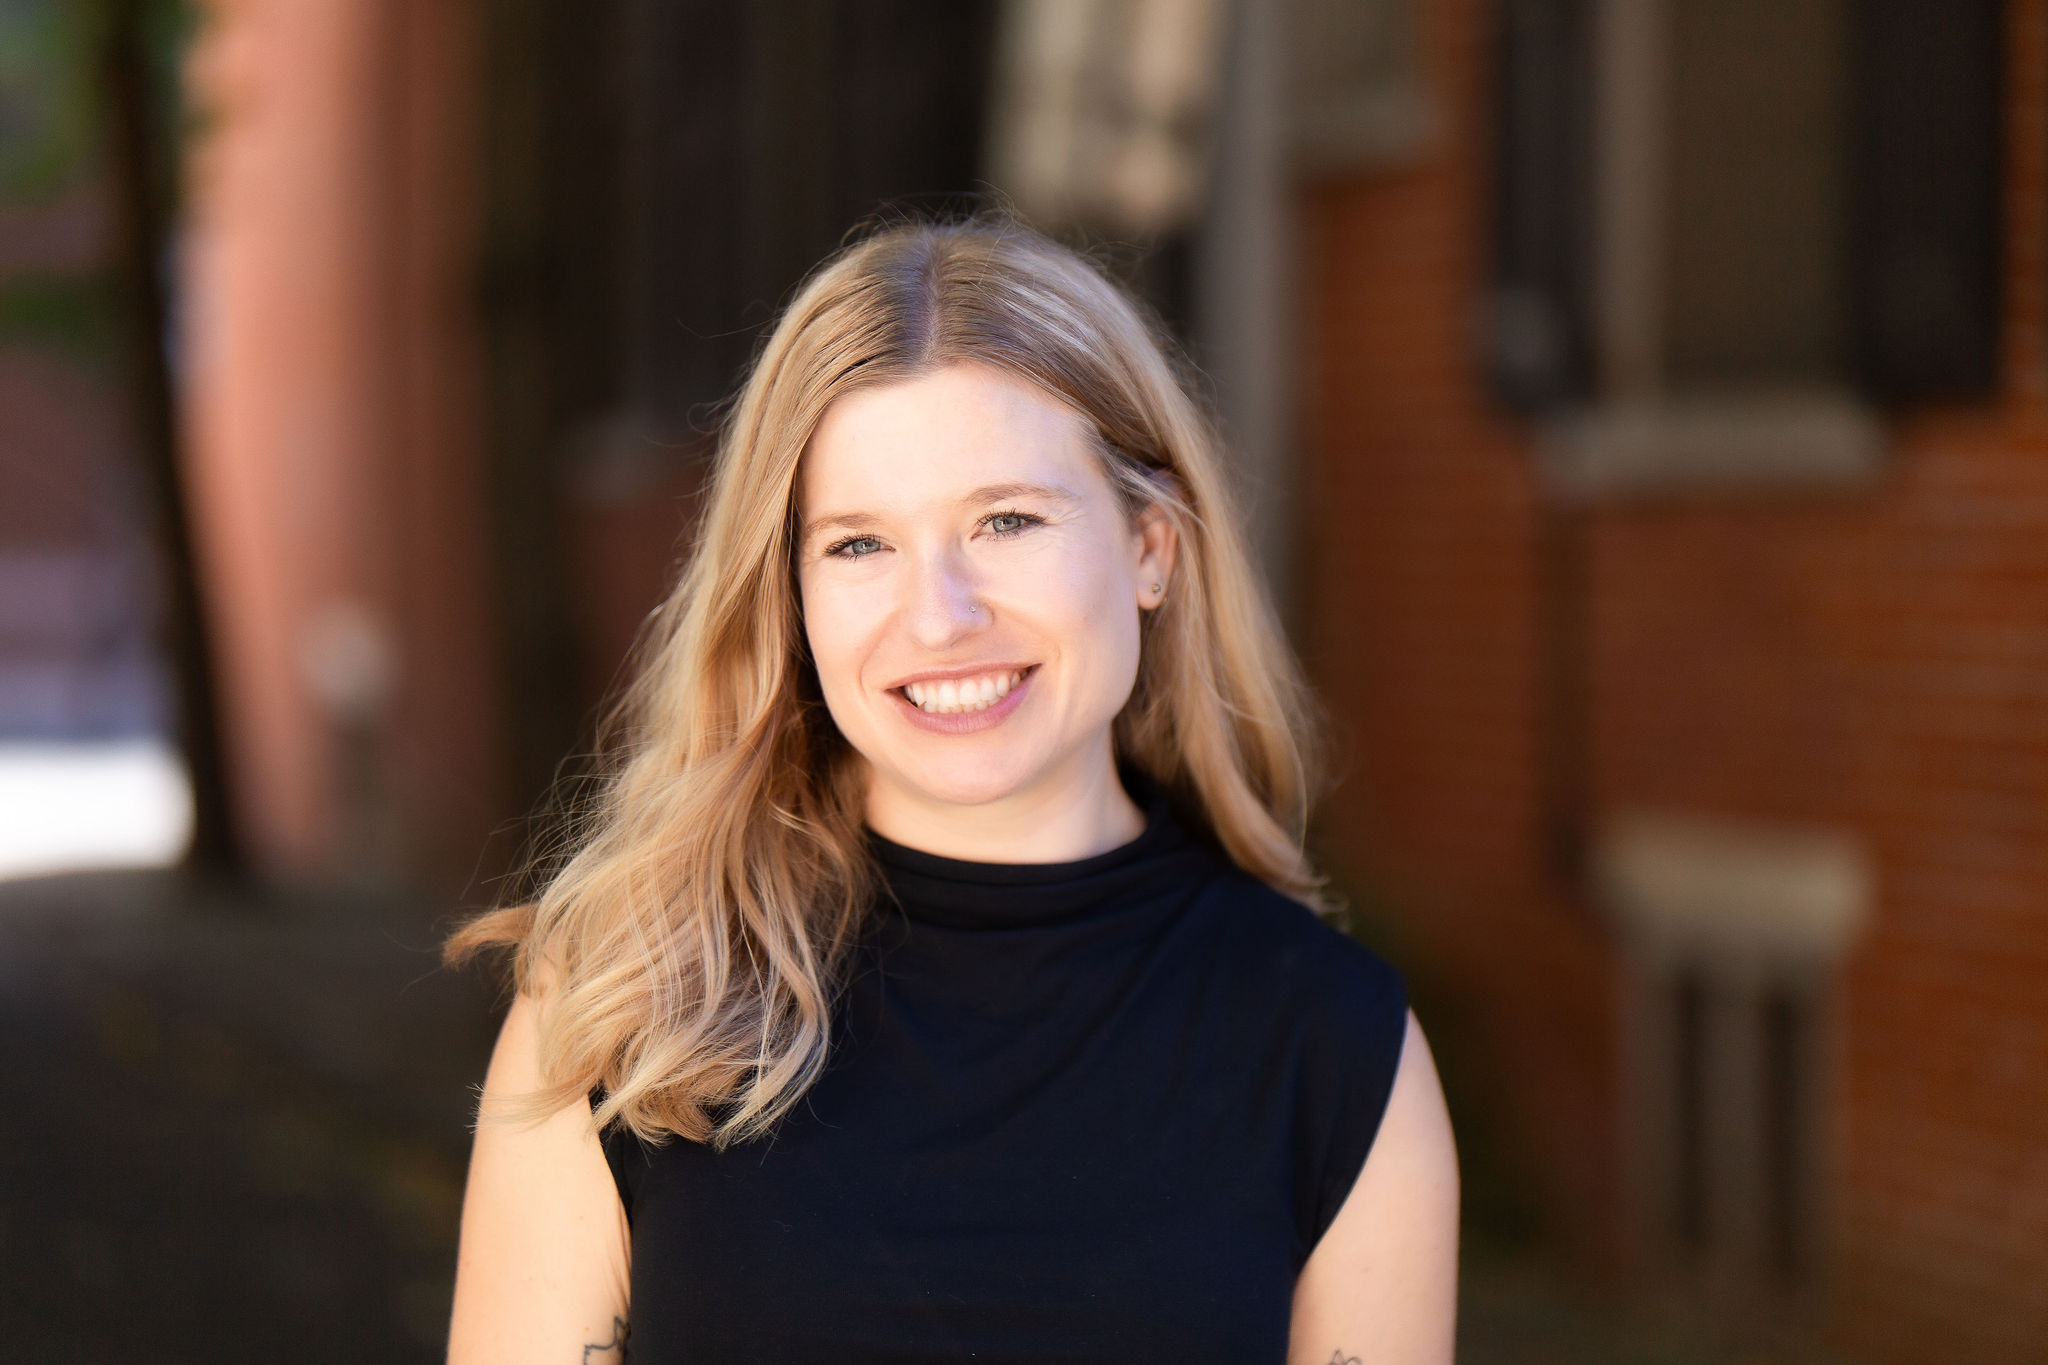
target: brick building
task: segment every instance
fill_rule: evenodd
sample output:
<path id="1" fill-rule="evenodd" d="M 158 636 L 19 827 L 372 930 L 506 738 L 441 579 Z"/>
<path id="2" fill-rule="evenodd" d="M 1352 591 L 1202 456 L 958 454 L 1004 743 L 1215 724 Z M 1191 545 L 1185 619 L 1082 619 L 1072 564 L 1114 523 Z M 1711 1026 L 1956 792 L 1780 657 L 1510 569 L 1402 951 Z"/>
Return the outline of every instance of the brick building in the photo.
<path id="1" fill-rule="evenodd" d="M 1667 403 L 1670 430 L 1628 427 L 1631 278 L 1665 290 L 1665 368 L 1684 339 L 1684 233 L 1705 215 L 1680 192 L 1663 262 L 1621 260 L 1635 204 L 1597 204 L 1608 296 L 1594 282 L 1593 391 L 1559 413 L 1518 414 L 1489 380 L 1484 332 L 1500 268 L 1502 13 L 1535 8 L 1446 0 L 1422 6 L 1421 70 L 1433 104 L 1432 134 L 1400 165 L 1309 187 L 1304 202 L 1304 635 L 1345 768 L 1321 837 L 1341 881 L 1364 894 L 1468 1031 L 1490 1148 L 1543 1191 L 1544 1212 L 1590 1261 L 1694 1283 L 1780 1290 L 1737 1300 L 1757 1316 L 1812 1321 L 1851 1360 L 2036 1360 L 2048 1330 L 2048 597 L 2048 4 L 1990 6 L 2003 118 L 1987 381 L 1956 399 L 1804 402 L 1803 416 L 1769 417 L 1761 401 L 1717 424 Z M 1600 99 L 1631 100 L 1623 29 L 1659 8 L 1672 25 L 1758 22 L 1816 7 L 1589 6 L 1608 21 L 1586 76 Z M 1755 943 L 1704 948 L 1685 929 L 1721 896 L 1750 907 Z M 1631 434 L 1679 474 L 1583 478 Z M 1597 155 L 1639 184 L 1643 154 L 1607 104 Z M 1763 86 L 1791 80 L 1758 45 L 1739 63 Z M 1650 157 L 1684 151 L 1683 103 Z M 1662 182 L 1683 191 L 1706 173 L 1664 164 Z M 1962 13 L 1919 8 L 1933 40 Z M 1682 68 L 1715 34 L 1663 49 Z M 1607 409 L 1607 446 L 1581 419 Z"/>

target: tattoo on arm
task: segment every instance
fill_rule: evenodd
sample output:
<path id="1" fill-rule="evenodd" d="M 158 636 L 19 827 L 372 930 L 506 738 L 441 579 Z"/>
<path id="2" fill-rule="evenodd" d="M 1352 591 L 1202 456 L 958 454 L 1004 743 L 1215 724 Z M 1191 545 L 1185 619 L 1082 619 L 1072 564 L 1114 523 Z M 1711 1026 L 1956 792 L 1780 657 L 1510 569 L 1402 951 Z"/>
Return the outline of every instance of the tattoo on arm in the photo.
<path id="1" fill-rule="evenodd" d="M 588 1343 L 583 1346 L 583 1365 L 593 1365 L 595 1361 L 610 1365 L 621 1363 L 625 1360 L 626 1342 L 629 1327 L 625 1318 L 614 1316 L 612 1339 L 604 1343 Z"/>
<path id="2" fill-rule="evenodd" d="M 1362 1365 L 1361 1358 L 1357 1356 L 1347 1355 L 1341 1347 L 1335 1350 L 1328 1365 Z"/>

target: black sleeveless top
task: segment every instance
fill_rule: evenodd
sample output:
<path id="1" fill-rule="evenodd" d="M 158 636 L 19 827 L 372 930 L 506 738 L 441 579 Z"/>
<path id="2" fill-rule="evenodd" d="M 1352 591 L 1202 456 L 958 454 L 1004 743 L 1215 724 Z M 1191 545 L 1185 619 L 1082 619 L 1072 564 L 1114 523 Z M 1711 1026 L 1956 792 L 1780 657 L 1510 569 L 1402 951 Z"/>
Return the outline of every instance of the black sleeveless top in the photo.
<path id="1" fill-rule="evenodd" d="M 942 1362 L 1283 1362 L 1296 1274 L 1351 1188 L 1377 1132 L 1405 1037 L 1405 988 L 1389 965 L 1186 834 L 1154 796 L 1144 834 L 1098 857 L 1056 865 L 986 865 L 931 856 L 873 837 L 889 890 L 856 959 L 826 1072 L 771 1136 L 721 1152 L 682 1139 L 651 1148 L 614 1126 L 603 1140 L 631 1228 L 629 1359 L 635 1364 L 773 1362 L 783 1365 Z"/>

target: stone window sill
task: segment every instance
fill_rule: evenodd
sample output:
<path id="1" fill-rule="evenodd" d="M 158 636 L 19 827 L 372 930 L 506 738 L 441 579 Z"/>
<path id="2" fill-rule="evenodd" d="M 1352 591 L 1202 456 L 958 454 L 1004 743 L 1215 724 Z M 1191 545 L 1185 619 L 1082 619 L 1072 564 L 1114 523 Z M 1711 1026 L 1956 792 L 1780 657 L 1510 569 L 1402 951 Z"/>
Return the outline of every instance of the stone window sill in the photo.
<path id="1" fill-rule="evenodd" d="M 1622 935 L 1645 961 L 1661 963 L 1708 962 L 1738 972 L 1831 967 L 1847 953 L 1868 920 L 1873 893 L 1872 872 L 1861 843 L 1846 831 L 1732 823 L 1675 812 L 1629 811 L 1610 818 L 1596 836 L 1593 862 L 1600 899 Z"/>
<path id="2" fill-rule="evenodd" d="M 1882 469 L 1887 442 L 1882 422 L 1873 410 L 1848 394 L 1819 390 L 1615 400 L 1546 422 L 1538 435 L 1539 465 L 1551 490 L 1573 500 L 1597 500 L 1617 497 L 1712 496 L 1850 491 L 1871 487 Z"/>

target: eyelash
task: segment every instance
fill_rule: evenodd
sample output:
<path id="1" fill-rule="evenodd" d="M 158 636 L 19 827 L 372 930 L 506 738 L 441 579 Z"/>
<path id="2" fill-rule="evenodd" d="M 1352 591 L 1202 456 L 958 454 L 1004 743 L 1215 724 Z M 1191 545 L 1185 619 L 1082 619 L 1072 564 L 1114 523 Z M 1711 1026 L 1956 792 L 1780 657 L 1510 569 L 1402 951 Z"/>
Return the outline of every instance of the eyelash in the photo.
<path id="1" fill-rule="evenodd" d="M 838 557 L 857 558 L 866 556 L 850 556 L 845 553 L 848 548 L 863 541 L 875 540 L 875 537 L 867 535 L 856 535 L 847 537 L 828 546 L 824 552 L 824 557 Z"/>
<path id="2" fill-rule="evenodd" d="M 1003 509 L 991 513 L 983 518 L 981 524 L 985 526 L 994 519 L 1013 517 L 1019 519 L 1020 525 L 1009 530 L 1003 531 L 990 530 L 990 534 L 1005 538 L 1016 535 L 1035 525 L 1043 525 L 1045 521 L 1043 517 L 1016 509 Z"/>
<path id="3" fill-rule="evenodd" d="M 1018 518 L 1021 524 L 1007 530 L 992 530 L 988 533 L 1001 539 L 1016 535 L 1033 526 L 1044 524 L 1045 519 L 1039 515 L 1015 509 L 1004 509 L 989 513 L 981 519 L 980 524 L 985 527 L 991 521 L 1002 518 Z M 871 535 L 852 535 L 844 538 L 830 545 L 824 552 L 825 557 L 861 558 L 866 556 L 847 555 L 847 550 L 853 545 L 878 539 Z"/>

